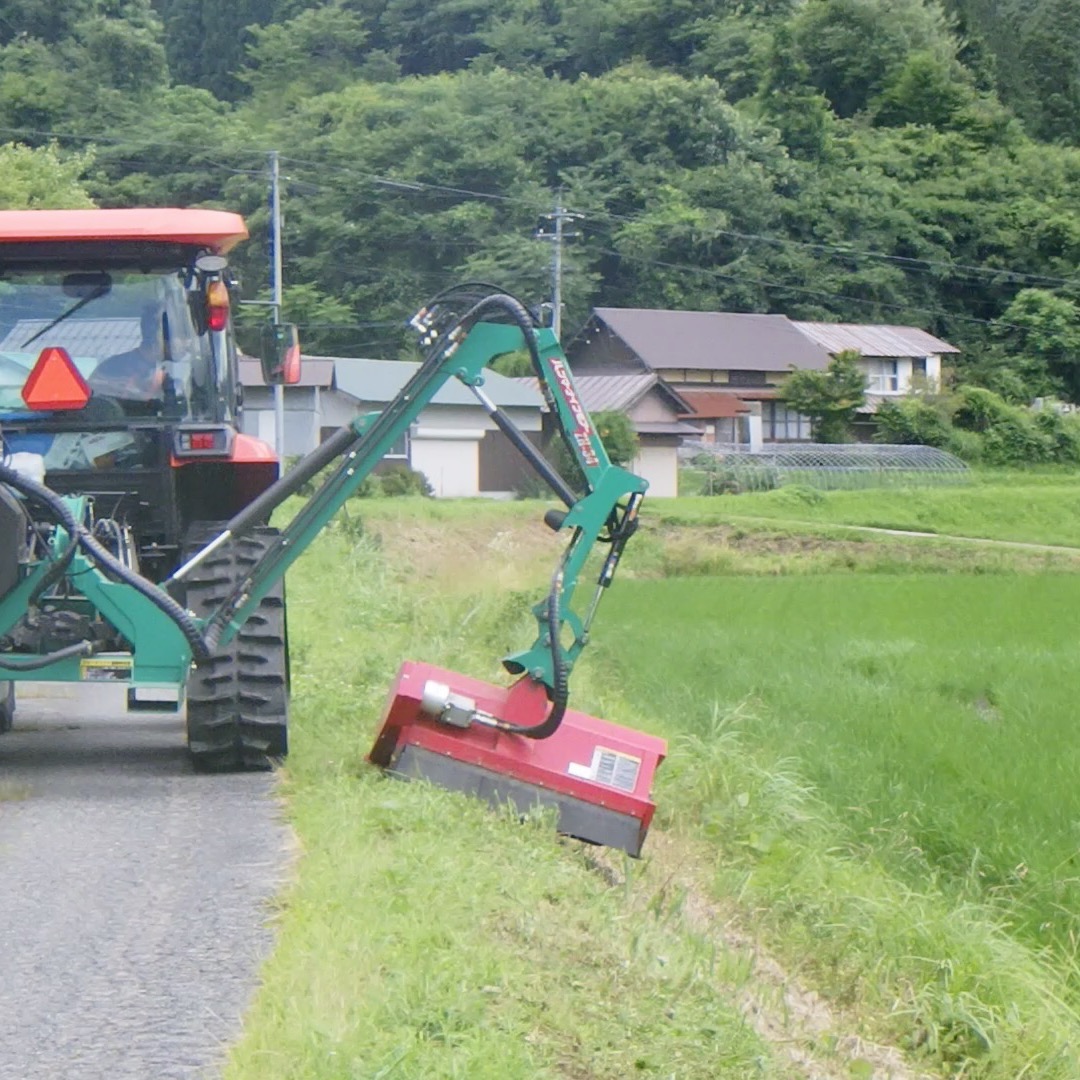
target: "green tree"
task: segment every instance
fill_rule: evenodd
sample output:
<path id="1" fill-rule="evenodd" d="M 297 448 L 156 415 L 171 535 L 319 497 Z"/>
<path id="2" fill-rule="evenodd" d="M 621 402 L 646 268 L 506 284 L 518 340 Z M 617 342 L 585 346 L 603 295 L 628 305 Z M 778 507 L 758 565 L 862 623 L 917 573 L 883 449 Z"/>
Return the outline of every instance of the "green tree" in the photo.
<path id="1" fill-rule="evenodd" d="M 814 85 L 827 97 L 838 116 L 850 117 L 865 110 L 888 83 L 894 72 L 905 63 L 909 53 L 917 51 L 945 60 L 955 57 L 956 44 L 940 9 L 917 0 L 809 0 L 791 21 L 796 41 L 809 68 Z"/>
<path id="2" fill-rule="evenodd" d="M 86 191 L 82 179 L 92 163 L 92 154 L 69 155 L 62 153 L 54 144 L 36 150 L 20 144 L 8 143 L 0 146 L 0 209 L 71 209 L 91 207 L 93 203 Z"/>
<path id="3" fill-rule="evenodd" d="M 996 326 L 997 332 L 1011 355 L 1028 367 L 1041 367 L 1063 387 L 1069 401 L 1080 402 L 1080 306 L 1074 301 L 1044 289 L 1030 288 L 1021 290 L 1005 310 Z"/>
<path id="4" fill-rule="evenodd" d="M 340 89 L 355 79 L 355 72 L 364 55 L 368 33 L 360 16 L 348 8 L 343 0 L 338 0 L 321 7 L 308 8 L 290 20 L 265 26 L 254 25 L 248 28 L 247 67 L 238 77 L 250 86 L 254 93 L 273 96 L 279 102 L 296 101 L 305 96 Z"/>
<path id="5" fill-rule="evenodd" d="M 785 403 L 812 421 L 814 440 L 820 443 L 842 443 L 850 440 L 852 423 L 858 410 L 864 405 L 867 381 L 858 364 L 859 354 L 852 351 L 844 351 L 832 358 L 826 371 L 794 370 L 782 386 L 780 396 Z"/>

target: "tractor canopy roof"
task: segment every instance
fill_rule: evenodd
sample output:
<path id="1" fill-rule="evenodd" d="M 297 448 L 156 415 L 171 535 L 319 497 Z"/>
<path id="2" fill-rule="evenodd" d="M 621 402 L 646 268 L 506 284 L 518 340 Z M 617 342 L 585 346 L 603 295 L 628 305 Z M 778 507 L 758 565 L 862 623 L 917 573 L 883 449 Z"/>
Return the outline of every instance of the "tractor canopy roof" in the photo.
<path id="1" fill-rule="evenodd" d="M 139 208 L 130 209 L 26 210 L 0 211 L 0 245 L 67 242 L 120 242 L 145 241 L 197 246 L 222 255 L 249 236 L 242 216 L 231 212 L 194 208 Z"/>

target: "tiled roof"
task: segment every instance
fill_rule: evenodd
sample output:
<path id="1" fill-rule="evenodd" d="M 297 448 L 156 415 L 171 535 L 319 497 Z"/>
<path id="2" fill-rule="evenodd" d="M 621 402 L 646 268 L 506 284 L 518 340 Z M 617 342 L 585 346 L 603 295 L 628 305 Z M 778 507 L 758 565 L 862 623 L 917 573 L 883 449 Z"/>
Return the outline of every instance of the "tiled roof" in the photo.
<path id="1" fill-rule="evenodd" d="M 786 371 L 793 367 L 806 370 L 825 370 L 831 358 L 826 350 L 797 330 L 785 316 L 776 315 L 646 309 L 596 308 L 593 317 L 573 342 L 575 371 L 588 369 L 588 358 L 583 348 L 601 331 L 598 322 L 607 326 L 651 369 L 661 372 L 672 369 Z"/>
<path id="2" fill-rule="evenodd" d="M 696 417 L 711 419 L 732 418 L 750 413 L 750 407 L 735 393 L 715 391 L 695 391 L 683 390 L 680 395 L 693 409 L 692 413 L 682 414 L 691 419 Z"/>

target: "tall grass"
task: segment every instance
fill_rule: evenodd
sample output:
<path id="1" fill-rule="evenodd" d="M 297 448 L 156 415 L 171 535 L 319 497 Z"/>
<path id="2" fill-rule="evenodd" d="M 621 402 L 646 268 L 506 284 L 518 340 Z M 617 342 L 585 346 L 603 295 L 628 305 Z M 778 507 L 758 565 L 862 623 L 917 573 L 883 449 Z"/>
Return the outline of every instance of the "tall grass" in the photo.
<path id="1" fill-rule="evenodd" d="M 864 842 L 899 871 L 922 877 L 928 869 L 966 895 L 1000 902 L 1003 915 L 1032 942 L 1066 945 L 1080 935 L 1080 741 L 1075 738 L 1076 696 L 1080 681 L 1080 578 L 1073 575 L 1039 575 L 1022 578 L 836 575 L 780 580 L 679 580 L 625 583 L 610 599 L 597 632 L 604 656 L 633 695 L 663 706 L 665 717 L 689 734 L 701 734 L 704 701 L 728 710 L 748 702 L 756 717 L 745 733 L 751 744 L 770 754 L 797 756 L 805 776 Z"/>

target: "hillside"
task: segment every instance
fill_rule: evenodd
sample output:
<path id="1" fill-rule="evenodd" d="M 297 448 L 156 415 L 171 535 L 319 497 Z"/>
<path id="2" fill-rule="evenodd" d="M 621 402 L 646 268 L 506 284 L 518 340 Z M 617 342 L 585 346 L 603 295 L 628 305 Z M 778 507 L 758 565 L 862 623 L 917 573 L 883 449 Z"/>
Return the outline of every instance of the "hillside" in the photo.
<path id="1" fill-rule="evenodd" d="M 281 154 L 287 310 L 314 351 L 394 357 L 403 347 L 400 319 L 424 298 L 463 276 L 493 280 L 536 303 L 550 297 L 551 244 L 533 235 L 559 204 L 577 214 L 565 261 L 566 326 L 571 333 L 592 305 L 649 306 L 781 312 L 794 317 L 912 323 L 963 346 L 963 374 L 1020 401 L 1035 394 L 1077 395 L 1080 152 L 1066 144 L 1075 136 L 1074 59 L 1057 49 L 1017 50 L 1034 33 L 1074 25 L 1076 0 L 1043 0 L 1031 5 L 956 5 L 961 22 L 924 0 L 823 0 L 754 2 L 466 0 L 436 5 L 372 1 L 214 5 L 198 0 L 83 0 L 56 10 L 27 2 L 0 4 L 0 123 L 9 139 L 77 161 L 84 189 L 101 204 L 222 203 L 248 215 L 254 238 L 241 258 L 249 295 L 267 295 L 268 152 Z M 1023 56 L 1041 60 L 1019 72 Z"/>

